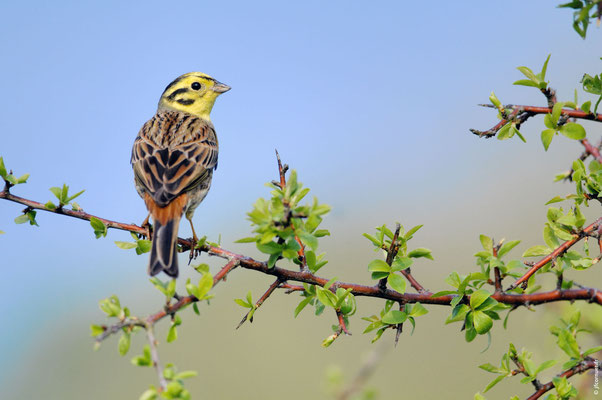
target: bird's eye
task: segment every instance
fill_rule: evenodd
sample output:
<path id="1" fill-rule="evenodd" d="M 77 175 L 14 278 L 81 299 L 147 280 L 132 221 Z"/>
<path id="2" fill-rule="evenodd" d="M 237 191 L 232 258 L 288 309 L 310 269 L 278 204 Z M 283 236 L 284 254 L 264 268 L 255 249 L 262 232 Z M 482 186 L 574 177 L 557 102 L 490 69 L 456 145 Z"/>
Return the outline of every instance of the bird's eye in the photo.
<path id="1" fill-rule="evenodd" d="M 201 89 L 202 85 L 198 82 L 194 82 L 191 84 L 191 88 L 194 90 L 198 90 Z"/>

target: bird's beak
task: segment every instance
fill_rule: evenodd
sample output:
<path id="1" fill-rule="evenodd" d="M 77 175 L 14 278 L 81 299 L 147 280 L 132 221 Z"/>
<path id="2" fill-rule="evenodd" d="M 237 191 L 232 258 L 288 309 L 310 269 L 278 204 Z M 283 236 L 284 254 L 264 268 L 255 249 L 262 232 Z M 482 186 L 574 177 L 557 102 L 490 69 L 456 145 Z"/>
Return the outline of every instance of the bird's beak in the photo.
<path id="1" fill-rule="evenodd" d="M 231 89 L 231 87 L 225 84 L 216 81 L 212 89 L 215 92 L 219 94 L 225 93 Z"/>

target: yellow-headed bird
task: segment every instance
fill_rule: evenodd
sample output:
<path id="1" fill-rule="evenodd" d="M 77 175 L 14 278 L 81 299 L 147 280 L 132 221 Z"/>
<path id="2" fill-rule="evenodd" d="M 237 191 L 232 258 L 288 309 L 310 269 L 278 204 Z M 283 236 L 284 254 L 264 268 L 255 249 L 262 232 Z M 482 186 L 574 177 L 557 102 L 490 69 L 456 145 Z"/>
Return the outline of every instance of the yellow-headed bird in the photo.
<path id="1" fill-rule="evenodd" d="M 194 242 L 198 240 L 192 224 L 192 219 L 195 209 L 205 197 L 210 187 L 213 170 L 217 168 L 218 158 L 218 142 L 214 127 L 210 119 L 210 113 L 217 97 L 221 94 L 228 91 L 230 87 L 205 74 L 198 72 L 192 72 L 180 76 L 168 85 L 161 96 L 156 114 L 144 124 L 135 140 L 132 151 L 131 163 L 134 171 L 136 190 L 144 200 L 153 220 L 154 228 L 148 273 L 153 276 L 162 271 L 172 277 L 178 277 L 178 265 L 176 251 L 179 223 L 184 213 L 191 224 Z"/>

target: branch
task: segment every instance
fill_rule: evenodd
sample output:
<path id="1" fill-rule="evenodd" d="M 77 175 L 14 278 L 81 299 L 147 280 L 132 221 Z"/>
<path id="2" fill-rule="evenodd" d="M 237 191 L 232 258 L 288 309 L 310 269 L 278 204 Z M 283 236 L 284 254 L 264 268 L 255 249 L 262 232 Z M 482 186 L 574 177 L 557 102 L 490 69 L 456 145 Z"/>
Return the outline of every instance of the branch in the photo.
<path id="1" fill-rule="evenodd" d="M 490 138 L 495 136 L 501 128 L 509 122 L 516 120 L 520 124 L 524 123 L 528 118 L 540 114 L 552 114 L 552 107 L 543 107 L 519 105 L 504 105 L 503 109 L 511 109 L 512 111 L 507 117 L 503 119 L 493 127 L 485 131 L 470 129 L 472 133 L 480 137 Z M 580 110 L 562 109 L 561 115 L 565 116 L 567 118 L 583 119 L 602 122 L 602 114 L 587 113 Z M 484 107 L 494 108 L 498 108 L 488 104 L 480 104 Z"/>
<path id="2" fill-rule="evenodd" d="M 602 222 L 602 216 L 596 220 L 596 221 L 585 228 L 581 231 L 574 235 L 574 238 L 562 244 L 551 253 L 536 263 L 520 278 L 509 287 L 508 290 L 512 290 L 525 282 L 538 270 L 554 259 L 564 254 L 572 246 L 598 229 Z"/>
<path id="3" fill-rule="evenodd" d="M 585 360 L 576 366 L 558 375 L 558 377 L 562 377 L 569 378 L 576 374 L 580 374 L 588 370 L 596 367 L 596 361 L 588 356 Z M 535 393 L 530 396 L 527 400 L 533 400 L 538 399 L 544 394 L 554 388 L 554 384 L 552 380 L 539 388 Z"/>
<path id="4" fill-rule="evenodd" d="M 401 225 L 397 222 L 396 227 L 390 246 L 386 251 L 387 251 L 386 263 L 391 266 L 393 261 L 399 250 L 399 243 L 397 243 L 399 237 Z M 388 277 L 385 277 L 379 280 L 378 286 L 381 290 L 385 290 L 387 286 Z"/>
<path id="5" fill-rule="evenodd" d="M 241 327 L 250 315 L 249 321 L 252 323 L 253 321 L 253 316 L 251 313 L 258 309 L 271 294 L 280 286 L 281 282 L 279 278 L 277 278 L 274 283 L 272 283 L 265 293 L 261 296 L 259 300 L 255 303 L 254 307 L 245 315 L 236 328 L 237 329 Z"/>
<path id="6" fill-rule="evenodd" d="M 164 391 L 167 387 L 167 382 L 163 374 L 163 370 L 161 366 L 158 354 L 157 347 L 157 342 L 155 338 L 153 328 L 151 323 L 146 326 L 146 331 L 151 353 L 151 357 L 153 364 L 154 368 L 156 369 L 160 386 Z"/>

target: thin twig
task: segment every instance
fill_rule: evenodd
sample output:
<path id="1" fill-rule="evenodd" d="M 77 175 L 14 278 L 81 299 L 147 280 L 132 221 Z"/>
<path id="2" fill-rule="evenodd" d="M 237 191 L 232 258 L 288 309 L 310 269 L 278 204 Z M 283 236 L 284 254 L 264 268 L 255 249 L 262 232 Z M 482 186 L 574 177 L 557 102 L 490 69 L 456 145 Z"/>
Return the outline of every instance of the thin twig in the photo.
<path id="1" fill-rule="evenodd" d="M 160 363 L 157 347 L 157 343 L 154 335 L 153 328 L 152 324 L 148 324 L 145 329 L 146 329 L 147 337 L 149 342 L 151 357 L 153 364 L 154 368 L 156 369 L 160 386 L 164 391 L 167 387 L 167 382 L 163 374 L 163 370 Z"/>
<path id="2" fill-rule="evenodd" d="M 581 231 L 574 235 L 573 239 L 565 242 L 559 246 L 551 253 L 536 263 L 520 278 L 511 285 L 508 290 L 514 289 L 525 282 L 538 270 L 554 259 L 561 256 L 576 243 L 599 228 L 602 221 L 602 217 L 599 217 L 596 221 L 585 228 Z"/>
<path id="3" fill-rule="evenodd" d="M 558 377 L 562 377 L 569 378 L 576 374 L 580 374 L 590 369 L 595 369 L 596 361 L 588 356 L 585 360 L 576 366 L 558 375 Z M 548 382 L 548 383 L 540 385 L 540 387 L 535 393 L 530 396 L 527 400 L 533 400 L 538 399 L 544 394 L 555 387 L 553 381 Z"/>
<path id="4" fill-rule="evenodd" d="M 246 314 L 235 329 L 239 329 L 244 323 L 247 319 L 251 311 L 256 311 L 265 301 L 281 284 L 281 280 L 277 278 L 255 304 L 253 309 Z M 253 316 L 250 316 L 249 322 L 253 323 Z"/>

